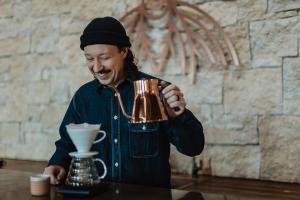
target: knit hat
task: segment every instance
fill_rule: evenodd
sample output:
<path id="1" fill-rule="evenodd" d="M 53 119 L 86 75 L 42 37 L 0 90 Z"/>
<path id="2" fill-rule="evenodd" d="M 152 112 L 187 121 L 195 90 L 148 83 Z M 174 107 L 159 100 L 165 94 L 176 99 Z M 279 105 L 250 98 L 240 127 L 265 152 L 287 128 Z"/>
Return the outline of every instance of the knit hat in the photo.
<path id="1" fill-rule="evenodd" d="M 120 22 L 114 18 L 112 17 L 105 17 L 101 18 L 96 18 L 91 21 L 84 30 L 83 33 L 80 38 L 81 44 L 80 43 L 80 47 L 83 51 L 85 46 L 95 44 L 108 44 L 115 45 L 121 47 L 131 47 L 131 44 L 129 38 L 126 34 L 126 32 L 124 28 Z"/>

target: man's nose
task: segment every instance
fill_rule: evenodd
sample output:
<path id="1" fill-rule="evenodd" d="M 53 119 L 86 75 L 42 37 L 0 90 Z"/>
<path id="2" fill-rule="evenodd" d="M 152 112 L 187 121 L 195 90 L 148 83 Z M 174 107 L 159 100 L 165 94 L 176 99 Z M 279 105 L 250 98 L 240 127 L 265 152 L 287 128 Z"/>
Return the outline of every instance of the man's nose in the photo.
<path id="1" fill-rule="evenodd" d="M 102 70 L 103 67 L 100 61 L 98 60 L 100 59 L 95 59 L 95 61 L 93 67 L 93 71 L 96 73 Z"/>

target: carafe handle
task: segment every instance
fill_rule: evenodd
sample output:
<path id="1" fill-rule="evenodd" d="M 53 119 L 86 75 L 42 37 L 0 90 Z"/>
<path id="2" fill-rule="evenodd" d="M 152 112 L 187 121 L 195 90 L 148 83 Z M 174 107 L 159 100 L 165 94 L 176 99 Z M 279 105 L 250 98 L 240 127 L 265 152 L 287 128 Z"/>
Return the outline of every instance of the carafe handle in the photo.
<path id="1" fill-rule="evenodd" d="M 93 142 L 93 144 L 100 142 L 106 137 L 106 132 L 102 130 L 99 130 L 98 133 L 102 133 L 103 135 L 101 138 Z"/>
<path id="2" fill-rule="evenodd" d="M 96 162 L 96 161 L 101 163 L 103 166 L 104 170 L 103 174 L 99 177 L 99 179 L 103 179 L 106 175 L 107 173 L 107 169 L 105 164 L 104 161 L 100 160 L 102 159 L 96 158 L 92 160 L 95 162 Z"/>

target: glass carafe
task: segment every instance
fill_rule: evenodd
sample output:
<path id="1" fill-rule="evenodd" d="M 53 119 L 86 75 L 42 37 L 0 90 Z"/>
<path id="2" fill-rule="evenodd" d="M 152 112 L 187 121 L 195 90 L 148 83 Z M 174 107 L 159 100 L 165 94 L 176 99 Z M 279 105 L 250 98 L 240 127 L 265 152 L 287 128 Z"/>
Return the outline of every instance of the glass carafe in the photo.
<path id="1" fill-rule="evenodd" d="M 107 173 L 107 169 L 104 162 L 100 159 L 91 157 L 87 157 L 83 158 L 74 156 L 72 159 L 69 170 L 68 175 L 66 180 L 66 184 L 70 186 L 78 187 L 85 186 L 89 187 L 90 186 L 94 186 L 99 183 L 100 183 L 102 178 L 103 179 L 106 175 Z M 96 167 L 95 162 L 99 162 L 103 165 L 103 169 L 104 169 L 103 173 L 100 177 Z"/>

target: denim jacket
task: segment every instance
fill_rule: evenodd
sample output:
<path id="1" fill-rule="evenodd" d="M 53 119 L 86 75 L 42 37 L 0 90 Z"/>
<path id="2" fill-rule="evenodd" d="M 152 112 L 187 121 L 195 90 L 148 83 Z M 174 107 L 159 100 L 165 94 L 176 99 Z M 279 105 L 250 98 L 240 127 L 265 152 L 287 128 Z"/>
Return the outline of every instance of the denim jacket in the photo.
<path id="1" fill-rule="evenodd" d="M 94 157 L 100 158 L 106 163 L 107 169 L 107 175 L 105 180 L 110 181 L 146 185 L 164 187 L 170 187 L 170 167 L 169 163 L 170 147 L 170 143 L 176 146 L 177 150 L 182 153 L 189 156 L 195 156 L 202 152 L 204 145 L 204 137 L 202 125 L 187 108 L 179 117 L 163 122 L 157 123 L 133 124 L 122 114 L 118 100 L 113 90 L 108 87 L 101 85 L 96 79 L 80 87 L 73 97 L 62 122 L 59 130 L 61 138 L 56 143 L 56 150 L 48 164 L 51 165 L 61 165 L 68 171 L 71 158 L 68 153 L 76 150 L 66 131 L 65 126 L 71 123 L 82 123 L 101 124 L 101 130 L 104 130 L 107 134 L 106 138 L 101 142 L 93 145 L 91 151 L 97 151 L 100 153 Z M 127 113 L 131 115 L 133 104 L 134 93 L 133 82 L 133 78 L 128 78 L 117 87 L 120 93 Z M 141 72 L 137 72 L 136 80 L 146 78 L 154 78 Z M 101 137 L 103 134 L 99 134 L 96 139 Z M 102 166 L 98 166 L 100 171 Z"/>

